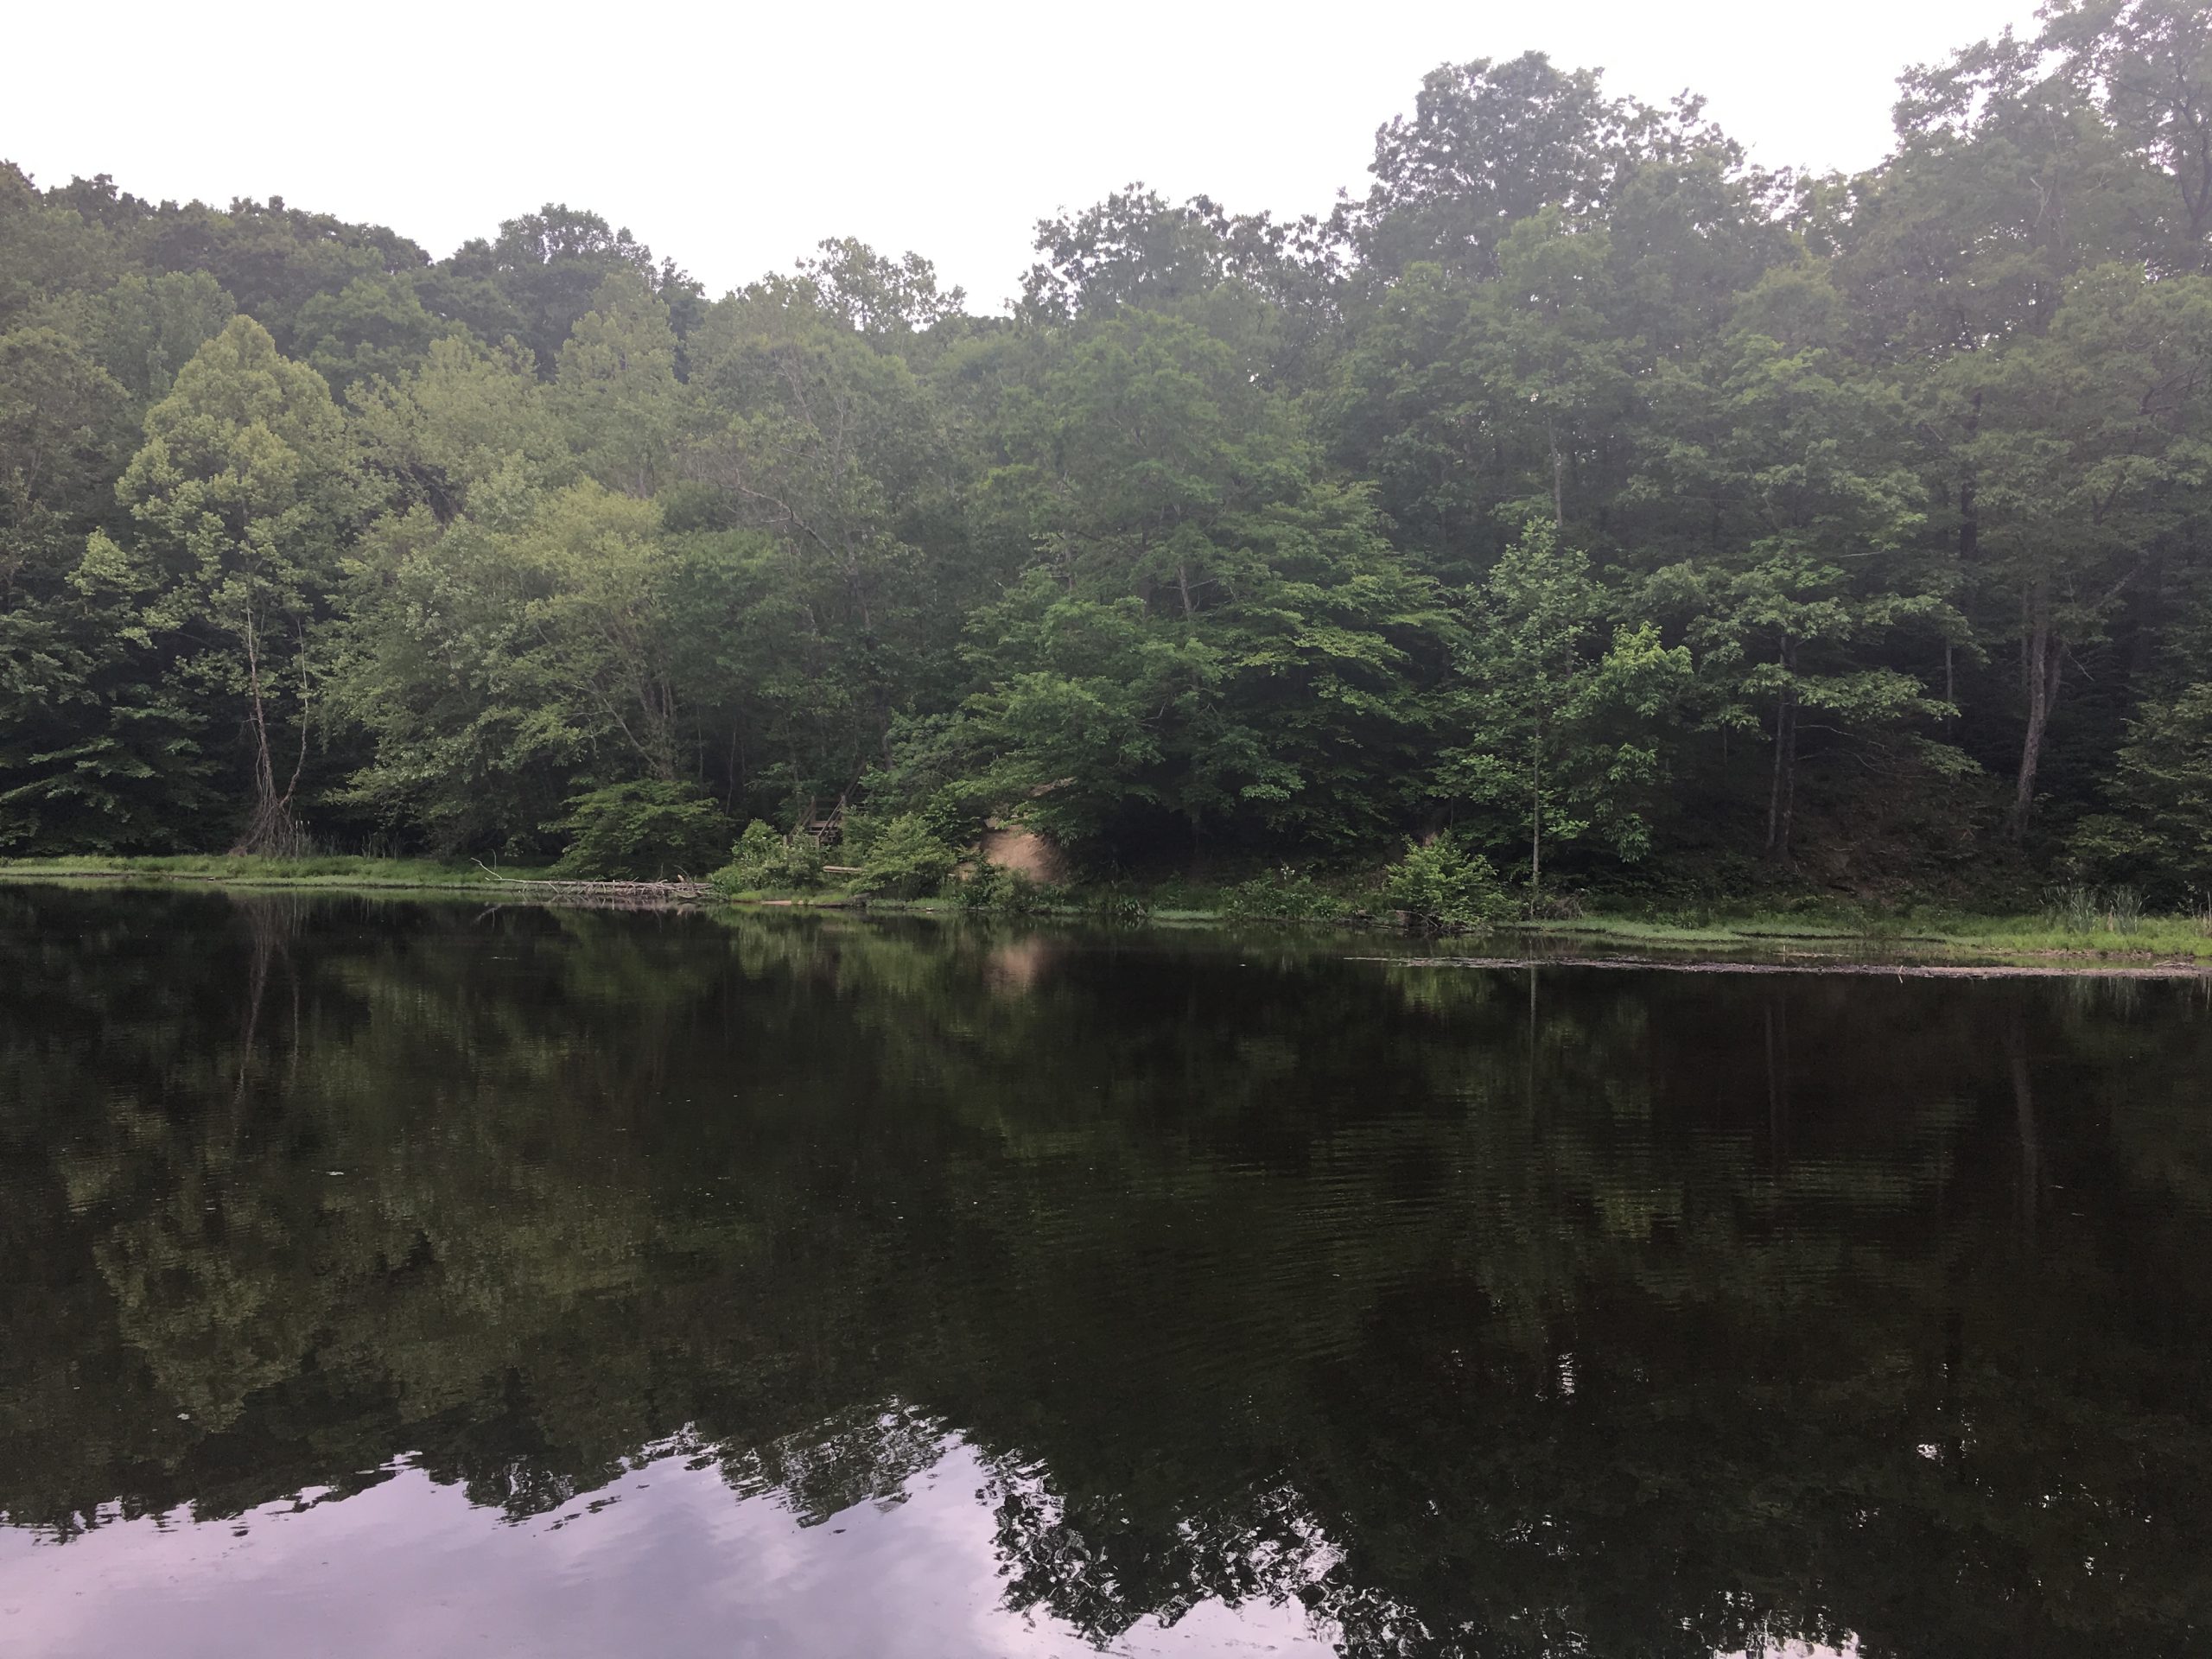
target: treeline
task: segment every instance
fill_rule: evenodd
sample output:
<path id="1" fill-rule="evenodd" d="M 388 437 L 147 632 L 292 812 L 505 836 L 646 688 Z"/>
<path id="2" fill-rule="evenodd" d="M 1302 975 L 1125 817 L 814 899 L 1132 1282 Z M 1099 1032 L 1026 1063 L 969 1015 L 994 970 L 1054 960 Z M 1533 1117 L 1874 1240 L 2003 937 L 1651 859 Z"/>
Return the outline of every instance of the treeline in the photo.
<path id="1" fill-rule="evenodd" d="M 1370 188 L 1325 219 L 1283 223 L 1135 188 L 1038 228 L 1038 259 L 1007 315 L 976 316 L 924 260 L 846 242 L 721 299 L 597 215 L 551 206 L 439 261 L 395 233 L 267 202 L 149 204 L 98 178 L 45 189 L 0 168 L 0 851 L 363 849 L 543 856 L 623 815 L 725 831 L 918 817 L 956 842 L 995 817 L 1047 832 L 1091 870 L 1368 860 L 1442 830 L 1529 881 L 1707 889 L 1802 881 L 1892 893 L 2015 895 L 2051 878 L 2133 882 L 2171 901 L 2212 881 L 2212 600 L 2203 557 L 2212 427 L 2212 13 L 2183 0 L 2057 0 L 2033 38 L 1986 41 L 1903 79 L 1892 155 L 1858 177 L 1763 172 L 1687 98 L 1654 108 L 1535 56 L 1440 67 L 1377 136 Z"/>

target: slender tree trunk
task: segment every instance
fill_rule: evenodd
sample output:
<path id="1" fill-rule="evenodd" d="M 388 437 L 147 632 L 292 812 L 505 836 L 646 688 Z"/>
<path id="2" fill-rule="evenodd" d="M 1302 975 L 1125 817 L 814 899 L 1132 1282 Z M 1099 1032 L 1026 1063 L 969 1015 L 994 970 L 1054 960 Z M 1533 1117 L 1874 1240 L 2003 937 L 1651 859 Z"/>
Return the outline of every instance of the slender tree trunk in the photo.
<path id="1" fill-rule="evenodd" d="M 2047 587 L 2039 582 L 2031 591 L 2023 657 L 2023 672 L 2028 712 L 2012 817 L 2012 831 L 2016 839 L 2024 836 L 2031 820 L 2040 756 L 2060 686 L 2063 645 L 2052 624 Z"/>
<path id="2" fill-rule="evenodd" d="M 1564 522 L 1563 495 L 1564 457 L 1559 445 L 1555 423 L 1549 423 L 1548 429 L 1552 470 L 1555 525 L 1563 529 Z"/>
<path id="3" fill-rule="evenodd" d="M 257 814 L 266 810 L 276 793 L 265 709 L 264 690 L 260 671 L 257 631 L 251 605 L 249 600 L 243 639 L 247 660 L 251 722 L 256 741 L 255 772 Z"/>
<path id="4" fill-rule="evenodd" d="M 1784 862 L 1791 858 L 1794 824 L 1795 777 L 1796 766 L 1796 706 L 1793 697 L 1788 709 L 1788 734 L 1785 749 L 1785 768 L 1783 772 L 1777 855 Z"/>
<path id="5" fill-rule="evenodd" d="M 1957 543 L 1958 559 L 1962 565 L 1973 563 L 1978 553 L 1979 538 L 1978 476 L 1970 465 L 1962 473 L 1959 489 L 1960 522 Z M 1973 395 L 1965 423 L 1965 436 L 1970 443 L 1977 435 L 1984 396 L 1979 391 Z"/>
<path id="6" fill-rule="evenodd" d="M 1531 778 L 1531 916 L 1535 916 L 1540 903 L 1542 849 L 1541 741 L 1540 735 L 1532 758 Z"/>
<path id="7" fill-rule="evenodd" d="M 1960 518 L 1955 556 L 1962 571 L 1977 561 L 1979 547 L 1979 515 L 1978 474 L 1970 465 L 1961 471 L 1958 495 Z M 1944 643 L 1944 701 L 1955 709 L 1955 650 L 1953 640 L 1947 635 Z M 1964 424 L 1966 440 L 1970 443 L 1978 434 L 1984 395 L 1977 391 L 1972 397 Z M 1951 734 L 1956 715 L 1944 715 L 1942 727 L 1947 737 Z"/>
<path id="8" fill-rule="evenodd" d="M 303 642 L 302 652 L 302 732 L 301 753 L 289 785 L 280 794 L 275 781 L 267 708 L 267 690 L 262 670 L 257 620 L 250 588 L 241 637 L 248 671 L 249 722 L 254 739 L 254 804 L 245 829 L 229 851 L 233 855 L 280 855 L 296 849 L 296 836 L 289 809 L 292 795 L 304 763 L 306 741 L 305 715 L 305 660 Z"/>
<path id="9" fill-rule="evenodd" d="M 1774 742 L 1775 751 L 1770 782 L 1765 854 L 1770 860 L 1781 862 L 1788 861 L 1794 817 L 1794 791 L 1796 761 L 1796 708 L 1793 686 L 1786 682 L 1777 702 Z M 1794 647 L 1785 641 L 1781 653 L 1784 669 L 1794 671 Z"/>

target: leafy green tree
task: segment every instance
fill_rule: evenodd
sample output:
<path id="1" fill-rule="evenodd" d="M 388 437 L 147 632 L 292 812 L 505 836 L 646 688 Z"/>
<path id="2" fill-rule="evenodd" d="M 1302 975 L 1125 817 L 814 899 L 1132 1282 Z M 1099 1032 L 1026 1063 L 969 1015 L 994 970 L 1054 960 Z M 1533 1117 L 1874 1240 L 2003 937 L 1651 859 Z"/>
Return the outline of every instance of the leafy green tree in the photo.
<path id="1" fill-rule="evenodd" d="M 297 355 L 296 326 L 302 308 L 318 295 L 334 295 L 359 278 L 420 271 L 429 260 L 422 248 L 385 226 L 346 222 L 330 215 L 290 207 L 281 198 L 234 200 L 220 211 L 195 201 L 178 207 L 117 196 L 109 186 L 79 196 L 79 211 L 117 221 L 148 273 L 207 274 L 244 313 L 260 321 L 287 355 Z"/>
<path id="2" fill-rule="evenodd" d="M 711 879 L 717 889 L 731 897 L 766 889 L 810 889 L 822 885 L 824 860 L 819 842 L 804 831 L 786 837 L 763 820 L 753 820 L 729 849 L 729 861 L 714 872 Z"/>
<path id="3" fill-rule="evenodd" d="M 442 524 L 450 523 L 465 510 L 473 487 L 505 471 L 532 485 L 556 486 L 572 481 L 577 467 L 567 432 L 520 348 L 493 353 L 452 337 L 433 341 L 422 365 L 395 380 L 355 388 L 351 432 L 370 475 L 387 489 L 387 511 L 397 514 L 424 507 Z"/>
<path id="4" fill-rule="evenodd" d="M 1959 359 L 1955 371 L 1982 410 L 1968 452 L 1977 482 L 1984 577 L 2014 604 L 2025 712 L 2012 813 L 2015 833 L 2024 832 L 2034 811 L 2041 759 L 2070 650 L 2101 637 L 2120 598 L 2158 562 L 2196 545 L 2212 427 L 2212 279 L 2190 275 L 2151 281 L 2140 266 L 2102 265 L 2074 280 L 2048 330 L 2000 353 Z"/>
<path id="5" fill-rule="evenodd" d="M 636 880 L 699 880 L 712 868 L 728 842 L 729 823 L 713 799 L 694 784 L 645 779 L 611 785 L 582 794 L 569 801 L 568 814 L 556 828 L 569 839 L 553 873 L 563 877 Z"/>
<path id="6" fill-rule="evenodd" d="M 1659 782 L 1666 724 L 1692 675 L 1687 647 L 1664 647 L 1650 625 L 1620 628 L 1605 639 L 1609 597 L 1591 575 L 1586 556 L 1560 545 L 1553 525 L 1533 519 L 1472 599 L 1459 670 L 1465 684 L 1452 709 L 1455 743 L 1446 751 L 1441 780 L 1447 795 L 1490 809 L 1517 829 L 1527 849 L 1530 901 L 1541 901 L 1545 854 L 1597 831 L 1614 856 L 1630 861 L 1643 857 L 1651 844 L 1649 817 Z"/>
<path id="7" fill-rule="evenodd" d="M 1482 855 L 1469 853 L 1445 836 L 1426 842 L 1408 842 L 1404 855 L 1385 871 L 1382 890 L 1383 901 L 1421 926 L 1473 926 L 1503 919 L 1509 907 L 1500 891 L 1495 870 Z"/>
<path id="8" fill-rule="evenodd" d="M 2113 771 L 2110 789 L 2118 813 L 2089 814 L 2076 828 L 2069 841 L 2075 854 L 2096 866 L 2098 874 L 2141 884 L 2166 904 L 2189 900 L 2202 907 L 2212 896 L 2212 683 L 2187 685 L 2170 699 L 2145 699 L 2131 721 Z"/>
<path id="9" fill-rule="evenodd" d="M 569 427 L 573 443 L 588 473 L 607 486 L 647 499 L 669 478 L 682 414 L 681 393 L 676 376 L 677 342 L 665 306 L 640 278 L 626 275 L 610 277 L 593 296 L 593 308 L 578 318 L 559 355 L 554 385 L 555 404 Z"/>
<path id="10" fill-rule="evenodd" d="M 688 613 L 698 618 L 695 677 L 726 729 L 742 735 L 744 782 L 761 808 L 788 822 L 845 796 L 883 756 L 895 721 L 925 699 L 942 708 L 957 696 L 950 656 L 967 609 L 988 591 L 992 569 L 971 550 L 956 493 L 964 468 L 938 397 L 886 338 L 871 342 L 808 288 L 761 286 L 718 305 L 694 334 L 692 381 L 700 429 L 684 462 L 698 494 L 690 512 L 696 529 Z"/>
<path id="11" fill-rule="evenodd" d="M 547 494 L 510 471 L 481 486 L 468 514 L 442 533 L 424 513 L 365 547 L 359 569 L 359 611 L 342 690 L 347 709 L 374 736 L 375 759 L 353 779 L 352 798 L 390 817 L 416 817 L 442 848 L 528 843 L 575 777 L 677 784 L 680 694 L 675 677 L 667 598 L 672 558 L 652 505 L 586 483 Z"/>
<path id="12" fill-rule="evenodd" d="M 1009 399 L 1000 416 L 1006 463 L 993 476 L 995 507 L 1027 532 L 1036 559 L 1020 583 L 982 614 L 971 659 L 988 685 L 969 704 L 969 740 L 990 762 L 972 781 L 977 794 L 1023 810 L 1067 840 L 1162 832 L 1179 823 L 1185 837 L 1259 829 L 1294 842 L 1337 845 L 1371 833 L 1399 811 L 1427 713 L 1420 696 L 1441 656 L 1444 623 L 1431 589 L 1386 555 L 1363 493 L 1328 478 L 1283 404 L 1252 383 L 1230 349 L 1181 319 L 1127 312 L 1093 327 L 1057 357 L 1035 395 Z"/>
<path id="13" fill-rule="evenodd" d="M 138 584 L 116 585 L 83 561 L 85 536 L 117 520 L 112 484 L 130 443 L 128 393 L 78 343 L 48 328 L 22 327 L 0 336 L 0 845 L 41 851 L 145 849 L 189 827 L 202 802 L 193 710 L 171 691 L 146 683 L 161 668 L 137 616 Z"/>
<path id="14" fill-rule="evenodd" d="M 227 323 L 237 310 L 229 296 L 204 271 L 122 276 L 111 286 L 60 310 L 67 330 L 84 340 L 102 366 L 143 406 L 167 396 L 181 367 Z"/>
<path id="15" fill-rule="evenodd" d="M 289 849 L 299 835 L 292 803 L 308 751 L 315 673 L 315 635 L 359 500 L 338 412 L 320 375 L 279 355 L 267 329 L 245 316 L 234 319 L 180 371 L 173 391 L 147 414 L 146 439 L 118 486 L 153 556 L 140 627 L 179 641 L 190 681 L 210 694 L 241 701 L 246 738 L 250 799 L 235 849 L 256 853 Z M 297 728 L 296 748 L 283 754 L 287 721 Z M 95 534 L 97 556 L 113 563 L 105 537 Z"/>
<path id="16" fill-rule="evenodd" d="M 334 392 L 341 395 L 356 384 L 376 378 L 394 381 L 422 363 L 433 342 L 451 329 L 423 306 L 412 280 L 386 274 L 356 278 L 335 294 L 316 294 L 301 306 L 295 328 L 295 353 L 323 376 Z"/>
<path id="17" fill-rule="evenodd" d="M 111 233 L 66 206 L 46 199 L 23 170 L 12 162 L 0 161 L 0 332 L 13 329 L 60 296 L 98 288 L 112 270 L 117 257 Z"/>
<path id="18" fill-rule="evenodd" d="M 922 814 L 901 814 L 884 823 L 870 841 L 861 869 L 852 883 L 855 891 L 896 899 L 912 899 L 933 895 L 952 875 L 958 863 L 958 853 L 938 836 Z"/>
<path id="19" fill-rule="evenodd" d="M 2122 149 L 2145 164 L 2167 186 L 2155 223 L 2152 263 L 2167 270 L 2203 272 L 2212 258 L 2212 144 L 2207 142 L 2208 111 L 2212 110 L 2212 20 L 2187 0 L 2056 0 L 2040 11 L 2039 46 L 2063 54 L 2058 74 L 2099 109 Z"/>
<path id="20" fill-rule="evenodd" d="M 1560 71 L 1543 54 L 1532 52 L 1506 61 L 1486 60 L 1438 67 L 1425 77 L 1412 115 L 1395 117 L 1378 131 L 1371 170 L 1376 178 L 1364 202 L 1346 215 L 1367 264 L 1392 276 L 1416 263 L 1433 262 L 1481 278 L 1497 273 L 1502 238 L 1516 224 L 1552 207 L 1575 219 L 1594 213 L 1629 162 L 1666 123 L 1663 115 L 1629 100 L 1607 99 L 1595 71 Z"/>
<path id="21" fill-rule="evenodd" d="M 932 264 L 911 250 L 897 260 L 880 254 L 854 238 L 824 239 L 815 255 L 799 262 L 799 271 L 816 303 L 865 337 L 900 339 L 925 333 L 961 315 L 967 297 L 961 288 L 941 289 Z"/>
<path id="22" fill-rule="evenodd" d="M 560 350 L 609 278 L 626 276 L 650 283 L 655 276 L 651 250 L 597 214 L 550 202 L 536 213 L 503 222 L 496 239 L 464 245 L 439 273 L 455 289 L 454 311 L 488 340 L 512 332 L 531 353 L 541 373 L 550 377 Z M 480 326 L 464 313 L 474 308 L 490 326 Z M 471 293 L 466 287 L 473 278 L 483 286 Z"/>

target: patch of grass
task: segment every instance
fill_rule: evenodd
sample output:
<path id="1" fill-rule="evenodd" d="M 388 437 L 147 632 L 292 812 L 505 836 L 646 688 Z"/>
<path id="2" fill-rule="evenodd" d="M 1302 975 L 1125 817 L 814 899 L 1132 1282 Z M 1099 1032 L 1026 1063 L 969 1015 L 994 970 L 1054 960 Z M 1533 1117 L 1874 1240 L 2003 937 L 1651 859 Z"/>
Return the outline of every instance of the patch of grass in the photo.
<path id="1" fill-rule="evenodd" d="M 2151 917 L 2124 902 L 2117 906 L 2054 906 L 2039 915 L 2001 916 L 1858 911 L 1840 907 L 1826 912 L 1751 912 L 1730 915 L 1705 911 L 1668 916 L 1594 915 L 1571 921 L 1536 924 L 1535 931 L 1553 935 L 1611 939 L 1646 947 L 1671 949 L 1734 948 L 1749 950 L 1781 945 L 1877 945 L 1906 951 L 1976 952 L 2010 956 L 2142 957 L 2212 960 L 2212 935 L 2196 916 Z"/>
<path id="2" fill-rule="evenodd" d="M 1614 912 L 1519 925 L 1541 936 L 1614 942 L 1630 948 L 1723 957 L 1789 951 L 1863 956 L 1871 949 L 1899 955 L 2152 959 L 2212 964 L 2212 903 L 2183 915 L 2147 916 L 2125 892 L 2099 895 L 2096 903 L 2053 900 L 2038 914 L 1987 916 L 1917 908 L 1895 912 L 1803 900 L 1783 909 L 1725 911 L 1714 906 L 1634 914 Z M 200 855 L 153 857 L 82 856 L 0 861 L 0 880 L 209 883 L 242 887 L 475 893 L 498 890 L 501 876 L 524 881 L 547 874 L 540 868 L 502 865 L 497 875 L 472 861 L 332 855 L 279 858 Z M 1154 925 L 1202 926 L 1239 924 L 1231 890 L 1175 880 L 1129 898 L 1124 907 Z M 766 887 L 728 895 L 734 902 L 837 909 L 858 903 L 855 894 L 838 888 Z M 1039 894 L 1029 913 L 1082 920 L 1096 911 L 1096 895 L 1079 888 Z M 870 910 L 930 913 L 959 908 L 950 898 L 867 900 Z"/>
<path id="3" fill-rule="evenodd" d="M 1968 918 L 1942 930 L 1946 941 L 2016 953 L 2177 957 L 2212 961 L 2212 940 L 2192 917 L 2121 916 L 2116 923 L 2109 917 L 2087 927 L 2054 922 L 2047 918 Z"/>
<path id="4" fill-rule="evenodd" d="M 842 887 L 798 887 L 770 886 L 722 893 L 719 895 L 724 902 L 739 905 L 770 905 L 778 906 L 823 907 L 844 907 L 855 903 L 855 895 Z"/>
<path id="5" fill-rule="evenodd" d="M 291 858 L 196 855 L 134 857 L 88 855 L 37 859 L 0 860 L 0 880 L 132 880 L 212 882 L 239 886 L 429 889 L 487 887 L 498 886 L 498 878 L 474 862 L 337 855 Z M 500 874 L 520 880 L 543 874 L 536 867 L 501 867 Z"/>

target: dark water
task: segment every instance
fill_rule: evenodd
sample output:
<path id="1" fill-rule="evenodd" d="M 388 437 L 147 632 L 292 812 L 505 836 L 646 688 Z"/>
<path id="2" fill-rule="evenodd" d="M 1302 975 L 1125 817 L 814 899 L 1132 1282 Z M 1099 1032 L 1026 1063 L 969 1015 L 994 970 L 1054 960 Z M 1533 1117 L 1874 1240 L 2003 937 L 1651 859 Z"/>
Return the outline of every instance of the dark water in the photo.
<path id="1" fill-rule="evenodd" d="M 1034 933 L 828 918 L 668 917 L 0 888 L 0 1649 L 10 1655 L 1028 1656 L 1071 1654 L 2152 1656 L 2212 1653 L 2212 1014 L 2196 985 L 1450 969 L 1344 960 L 1372 941 Z"/>

